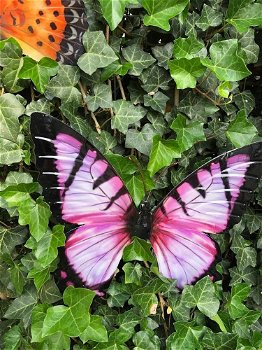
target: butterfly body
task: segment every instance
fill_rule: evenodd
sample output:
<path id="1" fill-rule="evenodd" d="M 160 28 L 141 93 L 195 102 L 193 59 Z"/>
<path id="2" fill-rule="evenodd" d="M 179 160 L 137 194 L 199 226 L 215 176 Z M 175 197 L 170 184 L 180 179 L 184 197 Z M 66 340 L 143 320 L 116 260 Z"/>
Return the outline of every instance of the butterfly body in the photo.
<path id="1" fill-rule="evenodd" d="M 142 201 L 138 209 L 133 211 L 132 215 L 130 215 L 127 222 L 128 222 L 128 230 L 131 236 L 136 236 L 145 240 L 149 239 L 152 225 L 152 213 L 150 204 L 146 201 Z"/>
<path id="2" fill-rule="evenodd" d="M 100 152 L 80 135 L 63 123 L 45 114 L 36 113 L 32 115 L 31 129 L 35 144 L 36 164 L 40 172 L 40 182 L 44 189 L 44 194 L 56 216 L 64 221 L 78 226 L 68 234 L 64 250 L 63 276 L 71 276 L 68 283 L 72 283 L 73 277 L 89 288 L 97 289 L 112 277 L 122 256 L 123 249 L 132 242 L 132 237 L 137 236 L 150 241 L 157 259 L 160 271 L 165 277 L 176 279 L 178 288 L 194 282 L 210 270 L 219 257 L 219 248 L 210 235 L 222 233 L 240 220 L 246 205 L 250 200 L 262 174 L 262 143 L 260 142 L 231 151 L 215 158 L 192 173 L 173 189 L 167 195 L 152 212 L 147 201 L 137 209 L 123 182 L 109 163 Z"/>
<path id="3" fill-rule="evenodd" d="M 0 13 L 0 33 L 2 38 L 14 37 L 18 41 L 22 48 L 24 53 L 30 56 L 36 60 L 40 60 L 42 57 L 46 56 L 64 63 L 74 63 L 83 51 L 82 40 L 83 33 L 87 29 L 88 25 L 85 14 L 85 8 L 82 0 L 3 0 L 3 4 Z"/>

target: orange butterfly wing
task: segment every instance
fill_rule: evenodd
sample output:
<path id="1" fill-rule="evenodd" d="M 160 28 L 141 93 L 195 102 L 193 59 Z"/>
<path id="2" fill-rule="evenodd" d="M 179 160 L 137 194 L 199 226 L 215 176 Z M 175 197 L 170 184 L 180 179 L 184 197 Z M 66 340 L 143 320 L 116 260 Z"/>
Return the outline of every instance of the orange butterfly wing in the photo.
<path id="1" fill-rule="evenodd" d="M 0 11 L 0 33 L 2 38 L 14 37 L 20 44 L 24 53 L 37 60 L 41 59 L 42 57 L 47 56 L 62 63 L 70 64 L 74 64 L 83 51 L 82 41 L 82 37 L 88 25 L 85 13 L 85 7 L 82 0 L 1 0 Z"/>

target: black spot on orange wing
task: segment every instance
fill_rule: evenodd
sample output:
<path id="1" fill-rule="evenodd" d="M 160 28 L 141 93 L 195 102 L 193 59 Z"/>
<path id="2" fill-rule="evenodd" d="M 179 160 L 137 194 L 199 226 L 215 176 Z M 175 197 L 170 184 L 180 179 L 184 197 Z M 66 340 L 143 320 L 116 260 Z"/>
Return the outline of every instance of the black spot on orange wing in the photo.
<path id="1" fill-rule="evenodd" d="M 28 29 L 30 33 L 34 33 L 33 27 L 32 26 L 28 26 Z"/>
<path id="2" fill-rule="evenodd" d="M 36 21 L 36 24 L 40 24 L 40 19 L 36 19 L 35 23 Z"/>
<path id="3" fill-rule="evenodd" d="M 53 22 L 52 23 L 51 21 L 50 26 L 52 30 L 56 30 L 57 28 L 56 24 Z"/>
<path id="4" fill-rule="evenodd" d="M 55 39 L 53 35 L 49 35 L 48 38 L 50 42 L 55 42 Z"/>
<path id="5" fill-rule="evenodd" d="M 55 17 L 58 17 L 59 16 L 59 12 L 58 11 L 54 11 L 53 13 Z"/>
<path id="6" fill-rule="evenodd" d="M 39 12 L 40 17 L 41 16 L 45 15 L 44 14 L 44 13 L 41 9 Z"/>
<path id="7" fill-rule="evenodd" d="M 43 42 L 42 41 L 38 41 L 37 44 L 39 46 L 43 46 Z"/>

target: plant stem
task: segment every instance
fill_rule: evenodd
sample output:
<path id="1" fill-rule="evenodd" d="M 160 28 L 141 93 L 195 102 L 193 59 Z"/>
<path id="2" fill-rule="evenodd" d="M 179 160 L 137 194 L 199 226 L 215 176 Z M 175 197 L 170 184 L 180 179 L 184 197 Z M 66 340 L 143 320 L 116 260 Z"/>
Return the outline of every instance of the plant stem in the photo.
<path id="1" fill-rule="evenodd" d="M 218 314 L 214 315 L 216 316 L 210 317 L 212 321 L 213 320 L 214 321 L 219 325 L 220 329 L 223 333 L 227 333 L 227 330 L 222 320 Z"/>

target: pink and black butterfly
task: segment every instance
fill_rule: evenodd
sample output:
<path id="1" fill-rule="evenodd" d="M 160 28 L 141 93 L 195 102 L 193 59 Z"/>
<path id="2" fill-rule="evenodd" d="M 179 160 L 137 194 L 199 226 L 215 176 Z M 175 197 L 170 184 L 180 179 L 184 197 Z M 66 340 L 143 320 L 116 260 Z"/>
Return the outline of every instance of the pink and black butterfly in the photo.
<path id="1" fill-rule="evenodd" d="M 219 253 L 217 245 L 208 235 L 223 232 L 239 221 L 246 205 L 255 189 L 262 174 L 262 141 L 222 154 L 195 171 L 171 191 L 152 212 L 144 209 L 137 209 L 123 182 L 103 155 L 82 136 L 65 124 L 50 116 L 35 112 L 32 116 L 31 129 L 35 144 L 36 164 L 41 173 L 40 181 L 44 189 L 44 194 L 54 213 L 65 222 L 77 225 L 68 235 L 64 250 L 65 260 L 61 278 L 70 285 L 72 278 L 89 288 L 96 289 L 111 279 L 121 259 L 124 248 L 131 243 L 133 236 L 149 239 L 157 259 L 160 272 L 166 277 L 177 280 L 177 288 L 182 288 L 187 284 L 191 284 L 208 272 L 216 260 Z"/>

